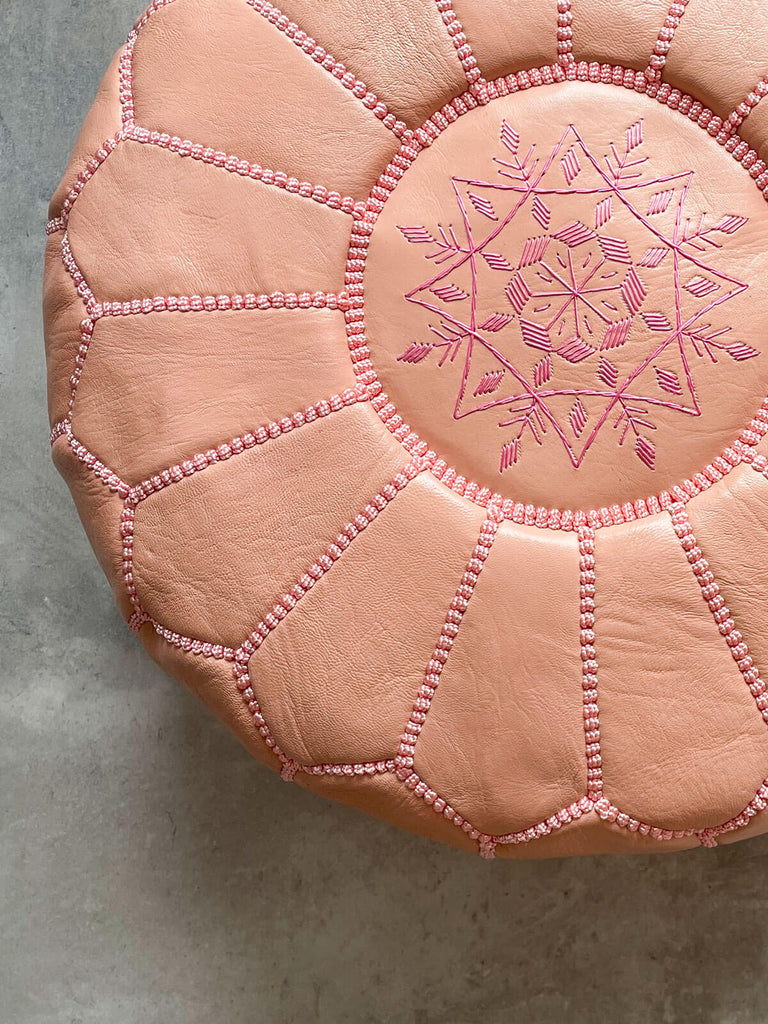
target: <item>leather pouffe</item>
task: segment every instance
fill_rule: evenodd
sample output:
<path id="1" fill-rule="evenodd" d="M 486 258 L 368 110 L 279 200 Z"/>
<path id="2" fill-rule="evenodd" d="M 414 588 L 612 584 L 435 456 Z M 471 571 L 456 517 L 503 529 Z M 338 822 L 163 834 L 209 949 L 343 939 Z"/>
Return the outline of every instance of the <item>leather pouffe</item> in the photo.
<path id="1" fill-rule="evenodd" d="M 155 0 L 110 66 L 51 208 L 44 288 L 52 450 L 124 616 L 154 658 L 209 705 L 257 758 L 294 782 L 411 830 L 491 857 L 670 851 L 729 842 L 768 830 L 768 625 L 768 166 L 768 5 L 695 1 L 515 0 L 285 0 L 281 11 L 264 0 Z"/>

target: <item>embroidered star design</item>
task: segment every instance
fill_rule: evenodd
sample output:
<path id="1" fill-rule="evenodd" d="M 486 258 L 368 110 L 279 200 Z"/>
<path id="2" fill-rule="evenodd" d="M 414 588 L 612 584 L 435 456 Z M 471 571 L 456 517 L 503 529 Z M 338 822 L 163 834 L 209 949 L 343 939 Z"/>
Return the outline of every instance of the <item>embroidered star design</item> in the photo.
<path id="1" fill-rule="evenodd" d="M 497 416 L 505 435 L 500 454 L 500 472 L 519 462 L 525 444 L 543 445 L 547 435 L 558 437 L 574 466 L 579 467 L 601 431 L 611 426 L 621 447 L 630 439 L 636 456 L 652 471 L 656 456 L 654 413 L 661 407 L 694 418 L 702 413 L 693 375 L 696 360 L 727 357 L 739 362 L 760 355 L 754 348 L 731 339 L 731 327 L 722 322 L 721 309 L 749 286 L 714 266 L 711 257 L 748 223 L 737 215 L 687 217 L 694 171 L 654 175 L 645 154 L 643 120 L 627 127 L 621 147 L 611 143 L 610 153 L 598 156 L 572 123 L 546 157 L 539 158 L 533 144 L 523 156 L 519 133 L 506 121 L 502 122 L 495 178 L 486 181 L 456 176 L 451 181 L 459 218 L 458 226 L 400 226 L 407 243 L 421 246 L 435 271 L 404 297 L 432 314 L 429 340 L 413 342 L 398 358 L 401 363 L 461 369 L 453 415 L 456 420 L 480 414 Z"/>

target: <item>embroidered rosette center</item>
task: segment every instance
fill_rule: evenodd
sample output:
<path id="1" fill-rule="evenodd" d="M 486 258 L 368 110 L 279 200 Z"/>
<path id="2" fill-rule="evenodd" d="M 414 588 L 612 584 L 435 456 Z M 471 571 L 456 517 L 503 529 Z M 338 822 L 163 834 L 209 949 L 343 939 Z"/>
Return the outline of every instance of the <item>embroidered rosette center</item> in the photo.
<path id="1" fill-rule="evenodd" d="M 719 455 L 747 425 L 766 393 L 766 360 L 760 346 L 768 311 L 754 284 L 765 256 L 754 252 L 754 232 L 763 230 L 764 203 L 746 174 L 697 126 L 641 95 L 631 103 L 609 86 L 566 83 L 502 98 L 466 114 L 415 157 L 384 203 L 374 204 L 364 283 L 367 340 L 381 387 L 403 421 L 458 474 L 503 497 L 540 506 L 585 509 L 633 501 L 677 487 Z"/>

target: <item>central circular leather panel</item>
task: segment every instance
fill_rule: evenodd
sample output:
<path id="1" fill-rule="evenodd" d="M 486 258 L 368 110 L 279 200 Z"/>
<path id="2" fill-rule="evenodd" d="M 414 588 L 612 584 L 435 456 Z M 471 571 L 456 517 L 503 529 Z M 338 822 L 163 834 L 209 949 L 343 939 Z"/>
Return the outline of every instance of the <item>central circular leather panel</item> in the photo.
<path id="1" fill-rule="evenodd" d="M 373 198 L 387 194 L 372 229 L 365 262 L 364 307 L 367 343 L 382 388 L 404 422 L 461 476 L 505 497 L 539 506 L 584 510 L 628 502 L 666 491 L 698 474 L 739 436 L 768 392 L 768 291 L 762 286 L 768 270 L 766 203 L 747 173 L 696 123 L 646 97 L 607 85 L 570 82 L 520 92 L 468 111 L 414 157 L 393 190 L 374 190 Z"/>

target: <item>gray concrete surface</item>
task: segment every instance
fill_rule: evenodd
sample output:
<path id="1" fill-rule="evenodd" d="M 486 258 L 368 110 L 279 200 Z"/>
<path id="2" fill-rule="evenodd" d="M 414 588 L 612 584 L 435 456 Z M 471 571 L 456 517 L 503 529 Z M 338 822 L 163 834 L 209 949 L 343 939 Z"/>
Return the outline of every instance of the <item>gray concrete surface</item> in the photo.
<path id="1" fill-rule="evenodd" d="M 284 1024 L 317 1020 L 331 1024 L 553 1024 L 568 1020 L 577 1024 L 763 1024 L 768 1018 L 768 992 L 762 980 L 768 961 L 768 839 L 673 857 L 489 864 L 389 829 L 284 784 L 256 766 L 211 717 L 153 666 L 121 624 L 65 489 L 48 460 L 39 297 L 46 206 L 109 57 L 129 28 L 141 0 L 0 0 L 0 315 L 2 412 L 0 554 L 0 627 L 2 634 L 0 725 L 0 1024 Z"/>

